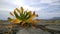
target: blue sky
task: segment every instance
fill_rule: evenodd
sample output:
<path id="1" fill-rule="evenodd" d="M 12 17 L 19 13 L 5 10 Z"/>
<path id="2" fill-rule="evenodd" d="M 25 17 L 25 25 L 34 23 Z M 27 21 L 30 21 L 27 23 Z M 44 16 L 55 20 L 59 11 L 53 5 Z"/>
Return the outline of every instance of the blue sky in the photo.
<path id="1" fill-rule="evenodd" d="M 27 11 L 27 9 L 30 10 L 34 11 L 40 16 L 37 18 L 42 19 L 49 19 L 55 17 L 60 17 L 60 0 L 0 0 L 0 20 L 3 19 L 1 20 L 6 20 L 7 18 L 8 16 L 9 18 L 9 12 L 11 12 L 16 8 L 20 8 L 22 5 Z"/>

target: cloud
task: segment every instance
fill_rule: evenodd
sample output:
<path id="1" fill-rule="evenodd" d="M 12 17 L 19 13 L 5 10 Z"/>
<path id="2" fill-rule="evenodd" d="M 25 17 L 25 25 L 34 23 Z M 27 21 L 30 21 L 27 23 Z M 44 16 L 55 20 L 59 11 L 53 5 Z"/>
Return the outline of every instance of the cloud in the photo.
<path id="1" fill-rule="evenodd" d="M 0 0 L 0 10 L 6 10 L 4 11 L 8 10 L 6 11 L 10 10 L 10 11 L 14 10 L 14 9 L 19 7 L 20 9 L 20 6 L 23 6 L 22 0 Z"/>
<path id="2" fill-rule="evenodd" d="M 7 20 L 7 17 L 9 17 L 9 11 L 0 11 L 0 20 Z"/>
<path id="3" fill-rule="evenodd" d="M 59 11 L 60 7 L 60 0 L 0 0 L 0 11 L 1 11 L 4 11 L 0 13 L 0 15 L 2 15 L 6 15 L 2 17 L 0 16 L 3 20 L 4 17 L 6 20 L 7 13 L 8 13 L 11 11 L 12 11 L 16 8 L 20 8 L 22 5 L 25 9 L 35 11 L 37 11 L 35 12 L 39 14 L 39 18 L 49 18 L 56 17 L 60 17 L 60 9 Z M 10 11 L 8 12 L 6 12 L 5 11 Z M 2 13 L 5 12 L 5 13 L 4 14 Z"/>
<path id="4" fill-rule="evenodd" d="M 50 8 L 50 6 L 60 5 L 59 4 L 59 0 L 32 0 L 28 1 L 28 0 L 23 2 L 25 3 L 25 4 L 30 7 L 35 8 L 40 8 L 40 10 Z M 38 9 L 37 11 L 39 11 Z"/>
<path id="5" fill-rule="evenodd" d="M 47 12 L 60 12 L 60 5 L 54 5 L 50 6 L 48 8 L 44 9 L 43 10 Z"/>
<path id="6" fill-rule="evenodd" d="M 40 18 L 45 19 L 49 19 L 53 17 L 60 17 L 59 15 L 60 15 L 59 13 L 41 13 L 39 17 Z"/>

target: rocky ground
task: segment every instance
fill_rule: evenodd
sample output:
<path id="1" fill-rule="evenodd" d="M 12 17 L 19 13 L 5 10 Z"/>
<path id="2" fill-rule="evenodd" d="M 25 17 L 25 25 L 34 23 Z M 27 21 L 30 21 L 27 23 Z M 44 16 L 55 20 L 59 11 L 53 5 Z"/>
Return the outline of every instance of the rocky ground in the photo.
<path id="1" fill-rule="evenodd" d="M 28 29 L 24 29 L 20 30 L 15 34 L 52 34 L 46 31 L 44 32 L 43 30 L 34 28 L 30 28 Z"/>

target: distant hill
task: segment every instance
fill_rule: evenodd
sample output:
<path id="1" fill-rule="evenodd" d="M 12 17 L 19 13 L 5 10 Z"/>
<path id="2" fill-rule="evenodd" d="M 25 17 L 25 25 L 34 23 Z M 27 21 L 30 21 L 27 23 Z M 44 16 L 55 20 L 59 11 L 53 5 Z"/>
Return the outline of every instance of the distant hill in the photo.
<path id="1" fill-rule="evenodd" d="M 60 20 L 60 17 L 52 17 L 54 18 L 50 19 L 51 20 Z"/>

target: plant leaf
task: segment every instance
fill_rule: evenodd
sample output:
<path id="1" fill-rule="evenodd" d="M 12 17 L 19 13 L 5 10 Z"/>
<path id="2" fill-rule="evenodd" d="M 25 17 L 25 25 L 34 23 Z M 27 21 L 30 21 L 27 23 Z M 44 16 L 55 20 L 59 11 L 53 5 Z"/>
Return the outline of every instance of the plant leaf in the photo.
<path id="1" fill-rule="evenodd" d="M 8 16 L 8 20 L 10 23 L 13 19 L 9 17 Z"/>
<path id="2" fill-rule="evenodd" d="M 21 19 L 19 15 L 17 14 L 15 10 L 14 11 L 15 17 L 20 20 Z"/>

